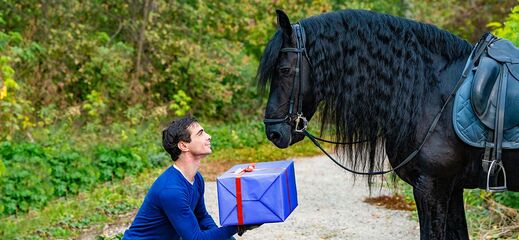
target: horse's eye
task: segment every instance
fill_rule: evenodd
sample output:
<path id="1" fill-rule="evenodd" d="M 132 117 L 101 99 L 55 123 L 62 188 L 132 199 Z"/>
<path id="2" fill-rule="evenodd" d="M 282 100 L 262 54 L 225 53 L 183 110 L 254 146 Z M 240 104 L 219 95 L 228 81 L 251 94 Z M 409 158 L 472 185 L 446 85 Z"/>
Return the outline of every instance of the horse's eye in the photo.
<path id="1" fill-rule="evenodd" d="M 282 75 L 287 75 L 289 74 L 291 69 L 289 68 L 280 68 L 279 71 Z"/>

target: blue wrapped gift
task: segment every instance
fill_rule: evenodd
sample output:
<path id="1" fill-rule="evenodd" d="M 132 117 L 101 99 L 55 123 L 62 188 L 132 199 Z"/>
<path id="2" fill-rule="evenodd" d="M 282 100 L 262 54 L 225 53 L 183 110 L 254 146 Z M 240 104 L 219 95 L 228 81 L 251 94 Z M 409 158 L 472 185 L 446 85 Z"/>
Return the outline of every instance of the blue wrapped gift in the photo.
<path id="1" fill-rule="evenodd" d="M 273 222 L 283 222 L 298 205 L 294 168 L 294 164 L 292 160 L 285 161 L 265 162 L 253 164 L 241 164 L 233 167 L 217 178 L 217 187 L 219 210 L 219 218 L 221 226 L 230 226 L 248 224 L 259 224 Z"/>

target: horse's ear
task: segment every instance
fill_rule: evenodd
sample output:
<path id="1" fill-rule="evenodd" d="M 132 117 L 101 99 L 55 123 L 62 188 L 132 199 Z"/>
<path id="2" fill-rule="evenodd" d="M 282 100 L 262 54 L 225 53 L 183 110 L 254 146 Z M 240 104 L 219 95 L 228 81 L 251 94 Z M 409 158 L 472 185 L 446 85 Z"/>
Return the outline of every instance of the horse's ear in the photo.
<path id="1" fill-rule="evenodd" d="M 277 17 L 277 23 L 278 27 L 282 29 L 282 30 L 286 35 L 289 39 L 292 34 L 292 29 L 289 18 L 288 17 L 282 10 L 277 9 L 276 11 Z"/>

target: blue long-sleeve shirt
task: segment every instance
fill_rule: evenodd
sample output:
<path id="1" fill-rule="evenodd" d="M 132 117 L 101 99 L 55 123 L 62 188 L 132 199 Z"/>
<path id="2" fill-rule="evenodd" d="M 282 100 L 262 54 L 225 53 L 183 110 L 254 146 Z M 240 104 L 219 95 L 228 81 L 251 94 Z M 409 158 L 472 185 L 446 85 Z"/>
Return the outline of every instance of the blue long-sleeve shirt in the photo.
<path id="1" fill-rule="evenodd" d="M 180 171 L 170 166 L 164 173 L 162 173 L 152 185 L 147 194 L 142 205 L 129 229 L 125 231 L 123 239 L 180 239 L 184 240 L 201 239 L 209 239 L 213 240 L 224 239 L 228 239 L 237 232 L 237 227 L 218 227 L 212 218 L 207 212 L 204 201 L 204 183 L 202 175 L 198 172 L 196 173 L 193 184 L 187 181 Z"/>

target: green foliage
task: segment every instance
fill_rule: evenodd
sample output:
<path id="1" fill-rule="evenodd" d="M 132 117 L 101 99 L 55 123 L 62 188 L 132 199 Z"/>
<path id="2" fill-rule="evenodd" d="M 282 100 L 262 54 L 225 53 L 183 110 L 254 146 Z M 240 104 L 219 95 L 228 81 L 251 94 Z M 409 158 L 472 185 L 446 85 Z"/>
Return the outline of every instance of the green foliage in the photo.
<path id="1" fill-rule="evenodd" d="M 498 0 L 500 1 L 478 0 L 465 1 L 459 0 L 424 0 L 416 1 L 413 0 L 409 1 L 403 1 L 405 6 L 405 14 L 401 15 L 405 17 L 427 23 L 433 24 L 473 43 L 475 43 L 483 34 L 492 30 L 492 28 L 485 26 L 490 22 L 500 21 L 507 16 L 511 8 L 517 4 L 517 0 Z"/>
<path id="2" fill-rule="evenodd" d="M 44 206 L 51 200 L 57 197 L 77 194 L 78 192 L 90 189 L 95 184 L 116 179 L 121 179 L 127 176 L 136 175 L 151 165 L 145 161 L 147 157 L 143 158 L 136 153 L 140 152 L 127 147 L 109 148 L 101 145 L 94 147 L 92 156 L 87 153 L 91 151 L 80 152 L 71 147 L 68 143 L 45 147 L 32 143 L 21 143 L 1 142 L 0 147 L 0 158 L 5 161 L 5 173 L 0 179 L 0 204 L 2 211 L 0 215 L 23 213 L 31 209 L 38 209 Z"/>
<path id="3" fill-rule="evenodd" d="M 49 165 L 52 170 L 51 177 L 55 191 L 54 196 L 65 196 L 69 194 L 76 194 L 81 190 L 89 189 L 98 179 L 97 175 L 99 175 L 94 167 L 91 163 L 91 160 L 84 156 L 81 153 L 71 149 L 65 149 L 61 148 L 58 152 L 54 153 L 55 157 L 49 158 Z"/>
<path id="4" fill-rule="evenodd" d="M 492 22 L 488 24 L 488 26 L 494 29 L 494 34 L 502 38 L 505 38 L 511 41 L 517 46 L 519 46 L 519 5 L 514 7 L 504 22 L 505 23 L 496 22 Z"/>
<path id="5" fill-rule="evenodd" d="M 163 171 L 161 167 L 154 169 L 149 169 L 138 176 L 129 176 L 121 181 L 117 180 L 109 184 L 102 184 L 88 191 L 83 191 L 80 195 L 57 199 L 49 203 L 45 209 L 33 211 L 29 214 L 23 215 L 19 215 L 15 218 L 11 217 L 2 217 L 0 220 L 0 239 L 75 239 L 86 230 L 90 229 L 98 224 L 111 223 L 119 219 L 119 214 L 129 212 L 134 209 L 139 207 L 142 202 L 143 197 L 152 182 L 159 173 Z"/>
<path id="6" fill-rule="evenodd" d="M 265 136 L 264 129 L 264 125 L 261 121 L 257 120 L 258 121 L 246 121 L 239 123 L 224 124 L 218 125 L 213 125 L 206 127 L 208 132 L 212 137 L 212 145 L 214 149 L 224 149 L 233 148 L 237 149 L 241 148 L 257 146 L 263 144 L 268 144 L 268 141 Z"/>
<path id="7" fill-rule="evenodd" d="M 439 1 L 397 0 L 340 1 L 332 0 L 304 1 L 172 1 L 156 0 L 149 6 L 143 1 L 94 1 L 87 2 L 75 0 L 63 2 L 13 1 L 0 1 L 0 68 L 0 119 L 3 123 L 0 139 L 13 138 L 17 132 L 25 133 L 35 126 L 46 126 L 61 120 L 69 121 L 79 125 L 89 122 L 129 121 L 136 125 L 147 120 L 160 118 L 167 115 L 178 116 L 190 113 L 206 119 L 238 122 L 252 115 L 261 114 L 259 106 L 265 101 L 255 91 L 254 80 L 259 58 L 268 40 L 276 30 L 275 9 L 284 9 L 294 21 L 324 12 L 348 8 L 367 9 L 432 23 L 463 35 L 486 24 L 485 19 L 496 19 L 510 4 L 508 0 L 503 4 L 478 0 L 469 2 L 446 0 Z M 483 17 L 477 12 L 491 12 Z M 475 8 L 479 11 L 464 10 Z M 456 14 L 463 10 L 464 15 Z"/>
<path id="8" fill-rule="evenodd" d="M 24 53 L 21 48 L 11 49 L 13 51 L 7 51 L 6 49 L 9 42 L 13 42 L 18 39 L 19 34 L 12 33 L 9 35 L 0 32 L 0 122 L 2 123 L 0 126 L 0 138 L 12 139 L 13 135 L 18 131 L 26 129 L 32 125 L 29 116 L 32 111 L 31 104 L 22 97 L 17 94 L 21 89 L 18 83 L 14 80 L 15 71 L 12 67 L 12 58 L 8 55 L 14 55 L 16 56 Z"/>
<path id="9" fill-rule="evenodd" d="M 113 149 L 108 148 L 105 146 L 98 146 L 95 150 L 95 163 L 94 163 L 100 174 L 99 180 L 104 181 L 110 181 L 114 179 L 121 179 L 127 175 L 134 175 L 142 171 L 147 165 L 139 155 L 135 154 L 132 150 L 127 148 Z"/>
<path id="10" fill-rule="evenodd" d="M 491 195 L 491 193 L 481 190 L 468 190 L 464 192 L 464 199 L 467 204 L 474 206 L 482 205 L 484 203 L 484 199 L 489 196 Z"/>
<path id="11" fill-rule="evenodd" d="M 512 208 L 519 209 L 519 193 L 515 192 L 505 192 L 505 193 L 493 195 L 493 199 L 499 203 Z"/>
<path id="12" fill-rule="evenodd" d="M 131 57 L 133 48 L 119 41 L 106 47 L 108 41 L 107 34 L 98 32 L 91 44 L 99 44 L 99 46 L 89 46 L 91 52 L 85 52 L 87 59 L 77 71 L 82 74 L 78 77 L 77 81 L 83 85 L 81 92 L 77 92 L 79 96 L 89 98 L 89 96 L 98 91 L 105 92 L 109 97 L 109 99 L 123 101 L 127 98 L 121 94 L 129 93 L 127 91 L 128 85 L 127 80 L 132 66 Z"/>
<path id="13" fill-rule="evenodd" d="M 176 116 L 182 116 L 184 115 L 191 109 L 189 104 L 190 104 L 192 100 L 183 90 L 179 90 L 176 94 L 172 96 L 173 102 L 169 105 L 169 109 L 173 111 Z"/>
<path id="14" fill-rule="evenodd" d="M 40 208 L 46 204 L 53 194 L 54 190 L 51 180 L 51 174 L 52 170 L 49 165 L 45 160 L 48 156 L 43 148 L 37 145 L 28 143 L 14 144 L 7 142 L 0 143 L 0 158 L 4 159 L 6 167 L 8 171 L 0 180 L 0 203 L 4 209 L 3 214 L 13 214 L 19 212 L 26 212 L 31 208 Z"/>
<path id="15" fill-rule="evenodd" d="M 0 157 L 0 177 L 6 172 L 6 168 L 4 164 L 2 159 Z"/>
<path id="16" fill-rule="evenodd" d="M 96 237 L 96 240 L 118 240 L 122 239 L 123 235 L 123 233 L 120 233 L 112 237 L 106 237 L 100 236 Z"/>
<path id="17" fill-rule="evenodd" d="M 86 110 L 88 115 L 95 118 L 99 117 L 100 114 L 104 113 L 105 110 L 106 112 L 107 106 L 103 97 L 101 94 L 94 90 L 91 93 L 86 96 L 87 99 L 83 105 L 83 109 Z"/>

